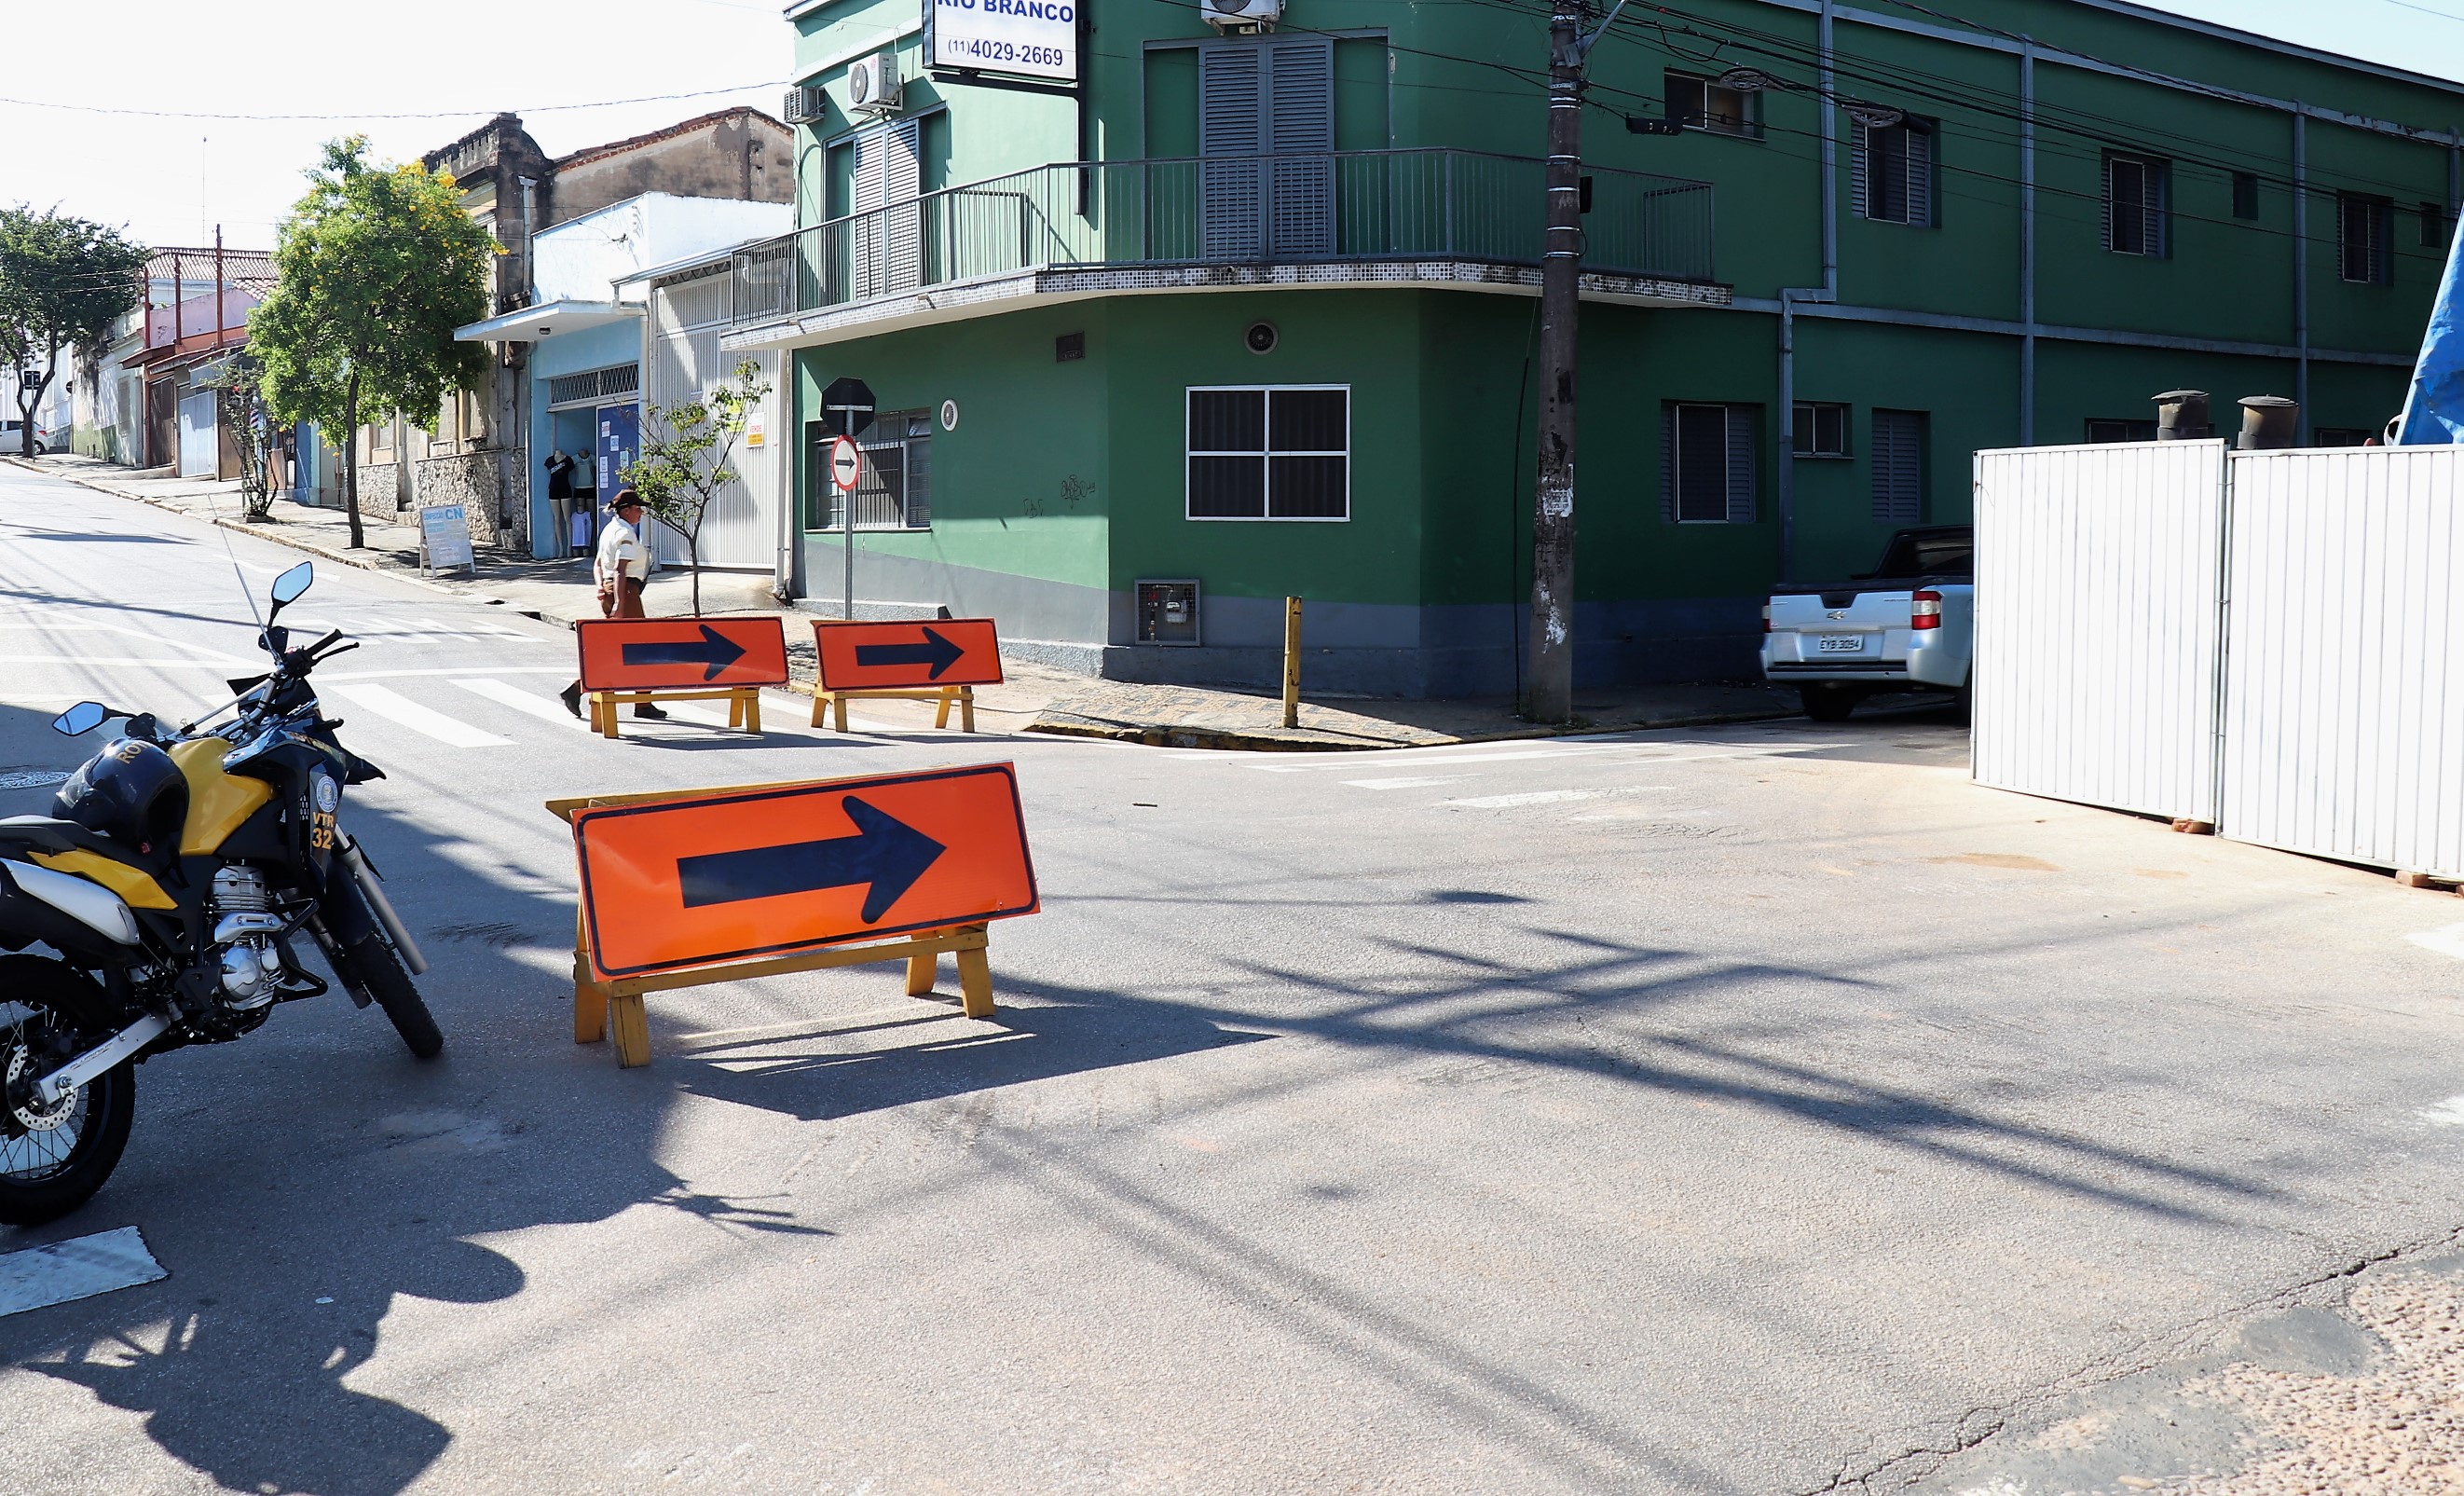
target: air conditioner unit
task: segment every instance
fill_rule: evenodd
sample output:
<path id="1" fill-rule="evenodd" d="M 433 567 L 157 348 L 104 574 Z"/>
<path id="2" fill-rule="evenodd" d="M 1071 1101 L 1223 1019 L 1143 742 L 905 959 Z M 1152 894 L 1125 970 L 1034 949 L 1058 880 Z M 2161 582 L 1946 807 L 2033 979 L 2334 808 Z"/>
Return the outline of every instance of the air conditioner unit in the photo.
<path id="1" fill-rule="evenodd" d="M 825 119 L 827 106 L 825 92 L 820 85 L 807 85 L 789 89 L 786 94 L 783 118 L 790 124 L 813 123 Z"/>
<path id="2" fill-rule="evenodd" d="M 883 116 L 895 113 L 900 106 L 900 81 L 895 52 L 884 51 L 849 63 L 847 80 L 849 113 L 861 116 Z"/>
<path id="3" fill-rule="evenodd" d="M 1280 19 L 1283 10 L 1283 0 L 1198 0 L 1201 17 L 1219 32 L 1260 32 L 1267 29 Z"/>

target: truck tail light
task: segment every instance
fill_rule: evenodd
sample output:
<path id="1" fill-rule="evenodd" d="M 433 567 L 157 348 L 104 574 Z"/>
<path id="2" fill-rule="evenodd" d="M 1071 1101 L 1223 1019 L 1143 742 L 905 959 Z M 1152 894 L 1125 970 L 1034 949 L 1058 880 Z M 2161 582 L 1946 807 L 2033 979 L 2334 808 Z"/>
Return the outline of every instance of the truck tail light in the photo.
<path id="1" fill-rule="evenodd" d="M 1763 631 L 1768 634 L 1772 631 L 1771 623 L 1771 608 L 1767 603 L 1762 609 Z"/>
<path id="2" fill-rule="evenodd" d="M 1938 629 L 1942 624 L 1942 594 L 1934 589 L 1921 589 L 1912 593 L 1910 627 L 1912 630 L 1924 630 Z"/>

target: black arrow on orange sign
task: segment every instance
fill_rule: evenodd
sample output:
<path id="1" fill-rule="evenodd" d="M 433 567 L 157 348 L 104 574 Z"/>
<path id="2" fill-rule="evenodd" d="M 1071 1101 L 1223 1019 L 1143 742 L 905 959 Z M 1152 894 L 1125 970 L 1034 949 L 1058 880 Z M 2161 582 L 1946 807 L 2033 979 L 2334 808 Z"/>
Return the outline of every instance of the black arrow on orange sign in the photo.
<path id="1" fill-rule="evenodd" d="M 690 908 L 818 891 L 861 884 L 869 885 L 860 916 L 866 923 L 877 922 L 944 852 L 944 846 L 851 795 L 841 802 L 857 835 L 678 858 L 677 866 L 683 904 Z"/>
<path id="2" fill-rule="evenodd" d="M 935 679 L 964 655 L 964 649 L 927 626 L 923 630 L 923 642 L 909 644 L 858 645 L 855 649 L 856 663 L 861 668 L 921 664 L 930 666 L 929 678 Z"/>
<path id="3" fill-rule="evenodd" d="M 671 664 L 706 665 L 705 682 L 712 681 L 745 653 L 742 647 L 704 623 L 699 640 L 657 643 L 628 643 L 622 647 L 622 661 L 627 668 Z"/>

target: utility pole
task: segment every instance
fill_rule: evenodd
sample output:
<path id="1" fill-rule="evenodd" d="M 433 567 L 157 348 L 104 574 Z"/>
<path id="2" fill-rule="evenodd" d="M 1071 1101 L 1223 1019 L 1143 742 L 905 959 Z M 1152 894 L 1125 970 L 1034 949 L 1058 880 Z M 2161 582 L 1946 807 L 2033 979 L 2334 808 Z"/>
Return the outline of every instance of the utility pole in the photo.
<path id="1" fill-rule="evenodd" d="M 1590 11 L 1586 0 L 1552 0 L 1546 181 L 1546 229 L 1542 273 L 1541 380 L 1534 515 L 1530 640 L 1525 716 L 1536 721 L 1564 722 L 1572 718 L 1577 329 L 1582 245 L 1580 133 L 1587 54 L 1609 22 L 1586 37 L 1583 28 Z"/>

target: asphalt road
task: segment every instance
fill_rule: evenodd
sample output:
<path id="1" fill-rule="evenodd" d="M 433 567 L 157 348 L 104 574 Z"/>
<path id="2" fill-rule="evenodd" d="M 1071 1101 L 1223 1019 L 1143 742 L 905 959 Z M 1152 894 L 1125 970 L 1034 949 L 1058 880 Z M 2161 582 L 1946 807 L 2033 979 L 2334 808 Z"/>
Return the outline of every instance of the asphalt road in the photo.
<path id="1" fill-rule="evenodd" d="M 687 721 L 594 739 L 556 707 L 571 636 L 397 579 L 326 566 L 297 617 L 367 641 L 319 676 L 348 743 L 390 772 L 344 806 L 435 965 L 423 983 L 450 1048 L 427 1067 L 341 996 L 288 1005 L 252 1038 L 147 1064 L 126 1161 L 92 1205 L 40 1231 L 0 1231 L 0 1252 L 136 1225 L 167 1279 L 0 1320 L 0 1488 L 15 1491 L 1463 1492 L 1803 1492 L 1923 1476 L 1938 1452 L 2285 1309 L 2364 1259 L 2433 1250 L 2464 1223 L 2463 942 L 2410 939 L 2464 922 L 2464 904 L 2341 868 L 1969 785 L 1961 728 L 1927 715 L 1344 756 L 1243 756 L 910 729 L 816 734 L 782 700 L 760 741 Z M 993 929 L 996 1020 L 903 994 L 895 967 L 872 967 L 652 997 L 653 1066 L 630 1072 L 570 1039 L 571 843 L 545 798 L 996 760 L 1017 763 L 1045 909 Z M 250 653 L 246 602 L 297 555 L 54 481 L 0 468 L 0 784 L 66 769 L 96 745 L 50 733 L 50 714 L 86 695 L 168 714 L 209 701 Z M 44 809 L 48 789 L 0 789 L 0 815 Z"/>

